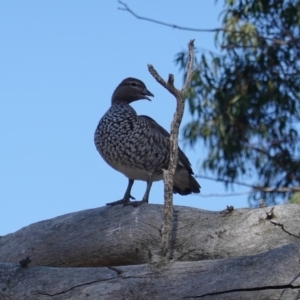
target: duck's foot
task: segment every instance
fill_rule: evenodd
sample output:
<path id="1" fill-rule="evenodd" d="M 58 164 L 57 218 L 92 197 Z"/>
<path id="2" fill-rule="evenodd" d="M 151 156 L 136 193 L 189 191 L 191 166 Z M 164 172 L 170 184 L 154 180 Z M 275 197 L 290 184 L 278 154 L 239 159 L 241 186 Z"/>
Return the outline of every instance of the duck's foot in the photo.
<path id="1" fill-rule="evenodd" d="M 146 200 L 142 200 L 138 201 L 129 201 L 123 204 L 125 205 L 122 206 L 126 206 L 130 205 L 134 207 L 138 207 L 140 205 L 144 203 L 148 203 L 148 201 Z"/>
<path id="2" fill-rule="evenodd" d="M 132 205 L 130 206 L 136 207 L 144 203 L 148 203 L 148 201 L 147 200 L 135 201 L 130 201 L 130 199 L 123 199 L 109 203 L 105 204 L 108 206 L 113 206 L 121 204 L 123 204 L 123 206 L 127 206 Z M 133 198 L 132 196 L 131 199 Z"/>
<path id="3" fill-rule="evenodd" d="M 130 199 L 134 200 L 136 199 L 132 196 L 130 194 L 128 198 L 126 197 L 123 198 L 123 199 L 109 203 L 106 203 L 107 206 L 112 206 L 120 204 L 124 204 L 128 202 L 131 202 Z"/>

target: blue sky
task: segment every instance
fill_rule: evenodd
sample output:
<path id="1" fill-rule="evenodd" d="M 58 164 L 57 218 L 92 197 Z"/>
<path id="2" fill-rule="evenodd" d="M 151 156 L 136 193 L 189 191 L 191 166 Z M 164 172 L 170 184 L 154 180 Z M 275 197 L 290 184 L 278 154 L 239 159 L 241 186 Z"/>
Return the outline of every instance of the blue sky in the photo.
<path id="1" fill-rule="evenodd" d="M 0 236 L 9 233 L 35 222 L 73 212 L 102 206 L 106 203 L 120 199 L 123 195 L 127 185 L 127 179 L 107 165 L 96 151 L 93 141 L 94 131 L 99 120 L 109 107 L 111 94 L 120 81 L 130 76 L 143 80 L 155 97 L 152 102 L 140 101 L 133 105 L 139 114 L 148 114 L 169 131 L 175 107 L 175 99 L 154 80 L 147 70 L 147 64 L 151 63 L 165 79 L 172 72 L 178 87 L 182 86 L 182 75 L 174 63 L 175 54 L 185 48 L 190 39 L 194 39 L 197 47 L 216 51 L 213 33 L 199 33 L 176 30 L 136 19 L 128 13 L 118 10 L 118 1 L 79 1 L 75 0 L 55 1 L 0 1 L 0 32 L 1 36 L 0 61 L 0 120 L 1 140 L 0 155 L 1 159 L 0 178 Z M 222 2 L 189 0 L 185 1 L 154 1 L 147 0 L 139 1 L 128 0 L 127 4 L 139 14 L 176 24 L 202 28 L 214 28 L 220 25 L 218 18 L 222 8 Z M 247 206 L 247 196 L 206 198 L 195 195 L 184 196 L 174 195 L 174 204 L 196 207 L 209 210 L 220 210 L 231 204 L 236 208 Z M 194 149 L 183 148 L 191 161 L 196 174 L 203 174 L 199 168 L 205 149 L 198 144 Z M 222 184 L 200 179 L 203 195 L 226 192 Z M 150 196 L 150 203 L 163 203 L 163 182 L 153 184 Z M 138 200 L 142 197 L 146 187 L 145 182 L 135 182 L 132 193 Z M 182 125 L 191 120 L 187 109 Z M 242 192 L 246 190 L 237 187 L 234 192 Z"/>

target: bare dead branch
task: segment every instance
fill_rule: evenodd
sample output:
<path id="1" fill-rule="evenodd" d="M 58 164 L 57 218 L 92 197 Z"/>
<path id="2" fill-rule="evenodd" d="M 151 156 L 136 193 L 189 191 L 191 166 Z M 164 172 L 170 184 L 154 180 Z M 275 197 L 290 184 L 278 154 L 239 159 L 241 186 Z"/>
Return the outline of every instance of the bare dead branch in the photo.
<path id="1" fill-rule="evenodd" d="M 262 40 L 267 40 L 273 43 L 272 44 L 271 46 L 275 45 L 279 45 L 280 46 L 288 44 L 294 42 L 296 38 L 292 37 L 288 40 L 281 40 L 262 36 L 257 32 L 250 33 L 236 30 L 230 30 L 223 28 L 203 29 L 199 28 L 187 27 L 169 23 L 158 20 L 153 19 L 148 17 L 144 17 L 139 15 L 132 10 L 126 3 L 120 0 L 117 2 L 122 6 L 117 9 L 128 12 L 136 18 L 142 20 L 150 22 L 168 27 L 175 29 L 187 31 L 200 32 L 210 32 L 214 33 L 222 31 L 223 32 L 231 33 L 232 34 L 236 34 L 251 38 L 256 38 Z M 246 47 L 250 47 L 248 46 L 241 46 L 242 48 Z M 227 48 L 230 48 L 231 45 L 228 45 Z M 236 47 L 241 47 L 238 45 L 236 45 Z M 224 46 L 221 47 L 225 48 Z"/>
<path id="2" fill-rule="evenodd" d="M 163 226 L 161 232 L 162 255 L 166 263 L 169 250 L 169 244 L 172 230 L 173 218 L 173 179 L 178 160 L 178 137 L 180 124 L 183 116 L 185 95 L 186 90 L 190 84 L 193 70 L 194 54 L 194 40 L 191 40 L 188 45 L 189 51 L 189 61 L 185 83 L 181 91 L 174 86 L 174 75 L 170 73 L 167 82 L 161 77 L 152 65 L 148 64 L 148 70 L 158 83 L 159 83 L 171 93 L 176 99 L 177 104 L 175 113 L 174 114 L 171 126 L 170 139 L 170 159 L 168 169 L 163 171 L 164 179 L 164 217 Z"/>
<path id="3" fill-rule="evenodd" d="M 155 79 L 155 80 L 159 83 L 172 94 L 173 94 L 175 98 L 177 98 L 180 92 L 174 87 L 174 76 L 173 74 L 169 74 L 169 77 L 167 82 L 162 78 L 151 64 L 148 64 L 148 69 L 151 74 Z"/>
<path id="4" fill-rule="evenodd" d="M 193 28 L 189 27 L 179 26 L 175 24 L 172 24 L 164 22 L 150 18 L 141 16 L 135 13 L 127 4 L 122 1 L 119 0 L 118 3 L 121 4 L 122 7 L 117 8 L 120 10 L 126 11 L 133 15 L 135 18 L 146 21 L 158 24 L 176 29 L 188 31 L 205 32 L 216 32 L 222 30 L 222 28 L 210 29 L 201 29 Z"/>
<path id="5" fill-rule="evenodd" d="M 149 204 L 138 208 L 117 206 L 113 208 L 102 207 L 60 216 L 30 225 L 0 238 L 0 299 L 88 299 L 120 299 L 120 290 L 124 299 L 241 299 L 298 299 L 300 246 L 299 242 L 300 206 L 295 204 L 275 206 L 275 221 L 284 226 L 291 235 L 268 221 L 263 221 L 262 216 L 268 209 L 234 209 L 230 205 L 222 211 L 216 212 L 181 206 L 174 206 L 174 220 L 176 212 L 176 234 L 172 236 L 173 262 L 165 268 L 156 268 L 151 265 L 151 254 L 160 251 L 160 238 L 157 222 L 163 219 L 163 212 L 160 205 Z M 27 269 L 23 269 L 16 262 L 28 255 L 33 260 Z M 291 290 L 295 292 L 292 298 Z M 266 290 L 271 292 L 265 295 Z"/>
<path id="6" fill-rule="evenodd" d="M 206 179 L 214 181 L 221 182 L 229 183 L 243 186 L 253 188 L 251 189 L 255 188 L 259 188 L 259 187 L 249 184 L 242 182 L 236 181 L 232 181 L 220 178 L 211 177 L 209 176 L 199 175 L 195 175 L 196 178 L 199 178 Z"/>
<path id="7" fill-rule="evenodd" d="M 266 187 L 259 187 L 261 188 L 256 188 L 256 190 L 257 190 L 265 192 L 281 193 L 294 192 L 298 192 L 300 191 L 300 187 L 284 187 L 280 188 Z"/>
<path id="8" fill-rule="evenodd" d="M 245 192 L 245 194 L 249 193 L 253 193 L 258 191 L 265 192 L 279 193 L 296 192 L 300 192 L 300 186 L 290 187 L 283 187 L 279 188 L 269 187 L 258 186 L 237 181 L 232 181 L 224 179 L 201 175 L 195 175 L 196 178 L 208 179 L 209 180 L 220 182 L 224 182 L 243 186 L 252 188 L 252 190 L 247 192 Z M 214 194 L 214 196 L 220 195 L 221 196 L 226 196 L 226 194 Z M 201 195 L 202 197 L 204 196 L 205 198 L 205 195 Z"/>
<path id="9" fill-rule="evenodd" d="M 229 197 L 245 195 L 253 193 L 252 189 L 251 191 L 236 193 L 216 193 L 204 194 L 194 195 L 196 196 L 205 198 L 214 197 Z"/>

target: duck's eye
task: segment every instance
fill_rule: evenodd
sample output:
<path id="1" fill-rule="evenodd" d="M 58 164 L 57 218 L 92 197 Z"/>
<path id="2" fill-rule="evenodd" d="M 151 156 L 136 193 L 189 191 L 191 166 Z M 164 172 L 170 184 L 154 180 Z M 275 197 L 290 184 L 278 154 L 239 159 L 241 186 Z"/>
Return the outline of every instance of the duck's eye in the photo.
<path id="1" fill-rule="evenodd" d="M 137 85 L 134 81 L 133 83 L 132 81 L 131 86 L 136 87 Z"/>

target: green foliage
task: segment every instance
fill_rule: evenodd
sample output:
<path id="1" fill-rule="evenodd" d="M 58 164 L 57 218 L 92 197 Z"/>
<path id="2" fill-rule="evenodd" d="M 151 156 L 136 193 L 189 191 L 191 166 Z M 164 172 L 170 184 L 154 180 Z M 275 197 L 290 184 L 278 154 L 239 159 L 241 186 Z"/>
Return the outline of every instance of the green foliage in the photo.
<path id="1" fill-rule="evenodd" d="M 222 30 L 216 33 L 216 42 L 221 51 L 220 56 L 214 53 L 198 55 L 195 60 L 197 69 L 194 75 L 191 87 L 187 94 L 187 99 L 193 119 L 184 129 L 184 139 L 194 147 L 199 139 L 203 140 L 208 148 L 209 154 L 204 160 L 202 168 L 211 171 L 219 178 L 225 180 L 227 185 L 239 178 L 256 186 L 277 188 L 300 186 L 300 150 L 299 145 L 300 93 L 300 1 L 268 0 L 226 0 L 223 15 Z M 269 204 L 282 197 L 291 196 L 283 193 L 265 193 L 258 191 L 251 196 L 253 201 L 264 197 Z M 182 70 L 187 63 L 187 54 L 183 52 L 177 55 L 176 62 Z"/>
<path id="2" fill-rule="evenodd" d="M 291 203 L 296 204 L 300 204 L 300 192 L 296 192 L 296 194 L 295 192 L 289 201 Z"/>

